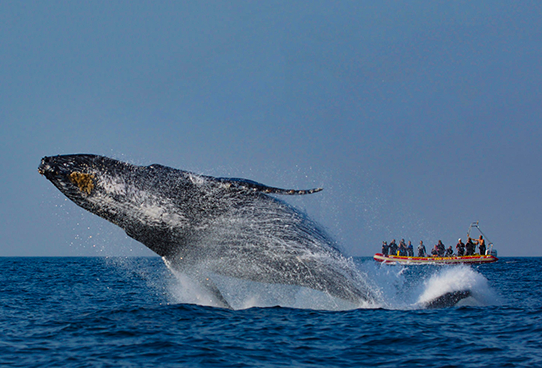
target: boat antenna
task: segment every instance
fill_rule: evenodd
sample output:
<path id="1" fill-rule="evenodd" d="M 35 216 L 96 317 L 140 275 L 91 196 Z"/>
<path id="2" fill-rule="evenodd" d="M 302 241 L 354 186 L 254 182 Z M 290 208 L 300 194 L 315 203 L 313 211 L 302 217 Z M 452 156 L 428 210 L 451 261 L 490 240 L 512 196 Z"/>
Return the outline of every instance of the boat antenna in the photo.
<path id="1" fill-rule="evenodd" d="M 493 244 L 481 230 L 479 226 L 479 221 L 474 221 L 476 222 L 472 222 L 471 225 L 470 225 L 467 233 L 467 237 L 470 237 L 470 235 L 472 228 L 476 228 L 480 233 L 480 234 L 484 236 L 484 237 L 488 243 L 488 247 L 492 247 L 493 245 Z"/>

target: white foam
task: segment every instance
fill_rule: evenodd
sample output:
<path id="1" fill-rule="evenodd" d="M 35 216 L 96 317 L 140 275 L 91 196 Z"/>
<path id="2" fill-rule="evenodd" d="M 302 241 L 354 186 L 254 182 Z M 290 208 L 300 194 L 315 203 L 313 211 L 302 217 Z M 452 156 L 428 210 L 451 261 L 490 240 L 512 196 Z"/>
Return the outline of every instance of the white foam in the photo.
<path id="1" fill-rule="evenodd" d="M 186 274 L 179 272 L 172 268 L 170 268 L 175 277 L 176 282 L 168 284 L 168 290 L 174 303 L 193 304 L 205 306 L 211 306 L 218 307 L 220 306 L 210 292 L 196 283 L 189 277 Z"/>
<path id="2" fill-rule="evenodd" d="M 468 304 L 477 305 L 486 305 L 499 303 L 496 295 L 489 286 L 488 281 L 484 276 L 465 264 L 460 266 L 448 267 L 432 275 L 428 280 L 424 282 L 424 289 L 418 299 L 417 303 L 425 303 L 448 293 L 456 291 L 471 291 L 471 299 L 463 301 L 462 305 Z"/>
<path id="3" fill-rule="evenodd" d="M 326 293 L 295 285 L 268 284 L 213 274 L 209 276 L 213 284 L 219 289 L 222 296 L 234 310 L 248 309 L 254 307 L 272 307 L 276 306 L 305 309 L 324 310 L 348 310 L 367 307 L 364 303 L 354 304 L 334 297 Z M 186 274 L 177 270 L 166 261 L 165 263 L 175 276 L 168 287 L 172 302 L 219 307 L 224 307 L 218 301 L 216 297 Z"/>
<path id="4" fill-rule="evenodd" d="M 368 284 L 372 285 L 379 299 L 374 306 L 389 309 L 414 309 L 423 308 L 424 304 L 445 294 L 457 291 L 471 291 L 471 296 L 461 301 L 456 305 L 474 305 L 481 306 L 494 305 L 500 303 L 499 298 L 489 284 L 487 279 L 473 267 L 466 265 L 442 266 L 394 266 L 378 264 L 371 260 L 357 265 L 365 271 L 369 280 Z"/>

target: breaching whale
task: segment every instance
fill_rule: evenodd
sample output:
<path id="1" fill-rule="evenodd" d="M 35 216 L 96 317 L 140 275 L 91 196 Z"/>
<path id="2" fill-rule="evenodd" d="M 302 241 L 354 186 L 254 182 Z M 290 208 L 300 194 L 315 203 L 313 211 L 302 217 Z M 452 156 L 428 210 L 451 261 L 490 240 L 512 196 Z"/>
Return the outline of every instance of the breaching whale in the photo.
<path id="1" fill-rule="evenodd" d="M 379 305 L 378 297 L 350 259 L 346 258 L 322 228 L 302 213 L 273 195 L 301 195 L 319 192 L 321 188 L 305 190 L 283 189 L 267 186 L 247 179 L 211 177 L 160 165 L 138 166 L 102 156 L 85 154 L 44 157 L 37 170 L 54 184 L 62 193 L 79 206 L 121 227 L 127 234 L 161 256 L 169 267 L 182 273 L 208 291 L 213 305 L 230 308 L 228 301 L 213 281 L 213 274 L 268 284 L 295 285 L 312 289 L 357 305 Z M 426 308 L 438 308 L 455 305 L 458 301 L 469 296 L 470 291 L 447 293 L 419 306 Z"/>
<path id="2" fill-rule="evenodd" d="M 235 178 L 218 178 L 201 175 L 160 165 L 138 166 L 102 156 L 85 154 L 44 157 L 37 171 L 54 184 L 60 191 L 79 206 L 121 227 L 127 235 L 140 242 L 162 257 L 169 266 L 181 271 L 210 292 L 215 305 L 229 307 L 228 302 L 212 281 L 212 274 L 271 284 L 296 285 L 313 289 L 358 305 L 375 300 L 375 295 L 356 269 L 351 260 L 344 257 L 335 244 L 320 226 L 296 209 L 270 194 L 297 195 L 316 193 L 322 189 L 293 190 L 270 187 L 250 180 Z"/>

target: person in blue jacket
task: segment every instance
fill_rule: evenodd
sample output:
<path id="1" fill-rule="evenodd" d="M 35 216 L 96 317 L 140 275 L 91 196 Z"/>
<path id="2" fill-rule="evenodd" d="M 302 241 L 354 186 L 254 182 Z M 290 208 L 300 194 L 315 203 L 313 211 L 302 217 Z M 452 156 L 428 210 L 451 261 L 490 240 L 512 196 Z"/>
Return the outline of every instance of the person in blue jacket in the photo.
<path id="1" fill-rule="evenodd" d="M 409 241 L 407 247 L 407 254 L 409 257 L 413 257 L 414 255 L 413 245 L 412 245 L 411 241 Z"/>

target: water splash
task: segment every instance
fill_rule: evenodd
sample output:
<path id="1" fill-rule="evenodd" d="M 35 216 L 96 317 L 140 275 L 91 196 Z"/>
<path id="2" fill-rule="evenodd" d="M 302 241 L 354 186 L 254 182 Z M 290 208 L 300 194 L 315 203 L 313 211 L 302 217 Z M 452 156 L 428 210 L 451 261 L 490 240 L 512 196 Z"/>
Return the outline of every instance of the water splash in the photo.
<path id="1" fill-rule="evenodd" d="M 499 298 L 489 284 L 487 279 L 473 267 L 466 265 L 438 266 L 427 265 L 419 266 L 393 266 L 378 264 L 372 261 L 357 263 L 359 267 L 367 270 L 368 277 L 372 279 L 377 287 L 376 293 L 380 296 L 381 307 L 388 309 L 415 309 L 424 308 L 429 302 L 449 293 L 464 291 L 470 291 L 471 296 L 460 301 L 457 305 L 485 306 L 499 304 Z"/>
<path id="2" fill-rule="evenodd" d="M 489 287 L 488 280 L 481 274 L 470 267 L 465 265 L 448 267 L 431 275 L 428 279 L 423 282 L 423 291 L 416 302 L 423 304 L 440 296 L 446 293 L 457 291 L 470 291 L 472 296 L 459 302 L 458 305 L 484 306 L 499 303 L 498 297 L 493 290 Z"/>
<path id="3" fill-rule="evenodd" d="M 273 307 L 277 306 L 304 309 L 327 310 L 348 310 L 367 307 L 373 307 L 366 302 L 353 303 L 333 296 L 327 293 L 296 285 L 272 284 L 252 281 L 216 274 L 210 274 L 209 277 L 214 286 L 218 289 L 231 308 L 235 310 L 246 309 L 254 307 Z M 220 307 L 213 294 L 209 293 L 208 289 L 193 281 L 193 277 L 170 266 L 166 263 L 174 276 L 168 287 L 172 301 L 178 303 L 184 303 Z"/>
<path id="4" fill-rule="evenodd" d="M 292 285 L 268 284 L 212 274 L 212 280 L 232 308 L 236 310 L 254 307 L 272 307 L 277 306 L 294 308 L 338 311 L 365 308 L 380 308 L 398 310 L 421 309 L 429 302 L 445 294 L 460 291 L 471 291 L 471 296 L 460 301 L 457 306 L 483 306 L 499 304 L 499 299 L 485 277 L 475 269 L 468 265 L 442 266 L 393 266 L 377 264 L 373 261 L 356 261 L 356 266 L 378 299 L 355 304 L 309 288 Z M 174 275 L 168 287 L 172 302 L 214 306 L 213 297 L 203 288 L 191 281 L 190 277 L 174 269 L 170 269 Z"/>

